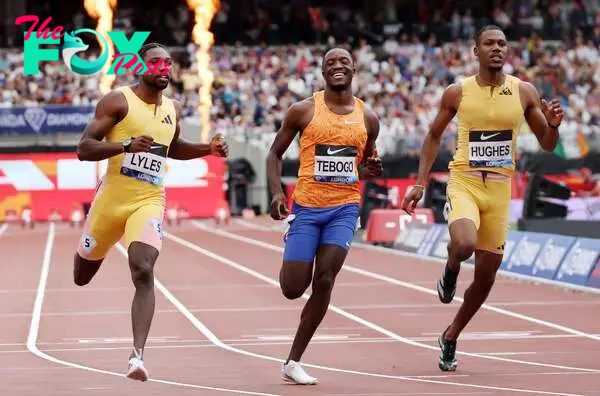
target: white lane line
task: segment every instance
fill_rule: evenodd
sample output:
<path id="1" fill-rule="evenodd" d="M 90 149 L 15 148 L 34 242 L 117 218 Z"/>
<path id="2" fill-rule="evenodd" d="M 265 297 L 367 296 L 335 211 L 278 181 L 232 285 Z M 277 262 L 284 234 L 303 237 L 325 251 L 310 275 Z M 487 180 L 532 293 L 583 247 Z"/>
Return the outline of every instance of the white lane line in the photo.
<path id="1" fill-rule="evenodd" d="M 546 321 L 522 314 L 511 311 L 485 303 L 481 307 L 481 308 L 507 316 L 519 319 L 572 334 L 598 341 L 600 341 L 600 336 L 588 333 L 552 322 Z M 374 279 L 376 279 L 416 291 L 436 296 L 437 298 L 437 290 L 431 289 L 408 282 L 398 280 L 394 278 L 358 268 L 345 264 L 342 269 Z M 214 234 L 219 235 L 260 247 L 283 253 L 283 248 L 266 242 L 235 234 L 225 231 L 212 229 L 195 222 L 192 224 L 198 228 Z M 465 300 L 461 297 L 455 296 L 454 301 L 456 304 Z M 415 257 L 425 260 L 422 256 L 415 255 Z"/>
<path id="2" fill-rule="evenodd" d="M 518 314 L 484 304 L 482 307 L 506 315 L 514 317 L 572 334 L 588 338 L 599 339 L 600 337 L 556 324 L 524 315 Z M 386 282 L 394 284 L 414 290 L 437 296 L 437 291 L 429 289 L 406 282 L 400 281 L 396 279 L 368 271 L 356 268 L 349 265 L 344 265 L 343 269 Z M 282 247 L 265 242 L 219 230 L 207 228 L 198 223 L 194 222 L 193 224 L 204 231 L 259 247 L 279 252 L 284 252 Z M 413 345 L 435 350 L 439 349 L 428 345 L 414 342 L 406 338 L 395 335 L 397 340 Z M 508 359 L 505 361 L 511 361 L 515 363 L 543 365 L 540 363 Z M 491 356 L 475 354 L 469 354 L 457 351 L 457 354 L 463 354 L 467 356 L 474 356 L 486 358 L 492 358 Z M 573 370 L 592 371 L 600 372 L 599 370 L 569 367 Z M 463 299 L 455 296 L 455 301 Z M 548 365 L 548 367 L 559 367 L 552 365 Z M 334 311 L 340 308 L 334 307 Z"/>
<path id="3" fill-rule="evenodd" d="M 5 223 L 0 226 L 0 236 L 2 236 L 7 230 L 9 225 L 7 224 L 9 223 Z"/>
<path id="4" fill-rule="evenodd" d="M 95 368 L 59 359 L 39 350 L 37 346 L 37 342 L 45 292 L 51 261 L 52 252 L 55 238 L 55 227 L 52 222 L 49 227 L 47 241 L 44 253 L 40 277 L 31 320 L 27 342 L 27 347 L 30 352 L 39 357 L 54 363 L 70 367 L 92 372 L 124 378 L 126 378 L 124 374 Z M 241 394 L 263 396 L 279 396 L 281 395 L 253 392 L 231 389 L 214 387 L 157 379 L 150 379 L 149 381 L 163 384 L 183 387 Z"/>
<path id="5" fill-rule="evenodd" d="M 501 390 L 522 393 L 565 395 L 573 396 L 573 394 L 560 393 L 514 388 L 488 386 L 447 381 L 439 381 L 403 376 L 396 376 L 352 370 L 348 370 L 326 366 L 304 363 L 305 366 L 324 370 L 364 376 L 430 383 L 444 385 L 449 385 L 483 389 Z M 244 355 L 283 363 L 285 360 L 236 348 L 224 343 L 190 312 L 185 305 L 178 300 L 164 285 L 155 279 L 155 285 L 205 337 L 221 348 Z M 166 237 L 180 244 L 211 258 L 245 273 L 263 280 L 275 286 L 280 287 L 277 281 L 233 261 L 169 233 L 165 233 Z M 439 350 L 426 344 L 414 343 L 390 331 L 331 305 L 330 309 L 341 315 L 399 341 L 417 345 L 429 349 Z M 487 359 L 521 363 L 533 366 L 538 366 L 577 370 L 588 372 L 599 372 L 599 370 L 584 369 L 530 362 L 523 362 L 515 360 L 474 354 L 463 353 L 463 355 L 482 357 Z M 126 255 L 125 249 L 120 247 L 120 251 Z M 308 299 L 308 295 L 304 293 L 303 298 Z"/>

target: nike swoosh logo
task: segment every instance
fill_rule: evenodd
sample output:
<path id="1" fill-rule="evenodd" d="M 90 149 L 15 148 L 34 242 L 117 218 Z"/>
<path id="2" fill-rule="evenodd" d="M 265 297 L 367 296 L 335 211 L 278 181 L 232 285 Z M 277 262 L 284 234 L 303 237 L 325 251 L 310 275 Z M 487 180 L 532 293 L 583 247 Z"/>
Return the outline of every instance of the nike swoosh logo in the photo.
<path id="1" fill-rule="evenodd" d="M 356 121 L 349 121 L 345 120 L 344 123 L 346 125 L 357 124 L 360 122 Z"/>
<path id="2" fill-rule="evenodd" d="M 336 149 L 338 150 L 333 150 L 330 148 L 328 148 L 327 153 L 328 155 L 332 155 L 340 152 L 346 150 L 346 148 Z"/>
<path id="3" fill-rule="evenodd" d="M 491 135 L 487 135 L 487 136 L 484 134 L 481 135 L 481 140 L 484 141 L 489 139 L 495 136 L 501 134 L 499 133 L 495 133 Z"/>

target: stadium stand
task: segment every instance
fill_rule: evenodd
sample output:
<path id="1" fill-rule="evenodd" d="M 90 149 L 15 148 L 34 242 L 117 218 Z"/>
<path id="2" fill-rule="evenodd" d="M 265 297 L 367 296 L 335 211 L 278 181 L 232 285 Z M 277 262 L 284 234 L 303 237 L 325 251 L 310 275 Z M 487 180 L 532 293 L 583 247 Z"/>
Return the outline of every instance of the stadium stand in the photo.
<path id="1" fill-rule="evenodd" d="M 381 118 L 382 128 L 379 150 L 384 155 L 416 155 L 428 126 L 435 114 L 436 106 L 444 86 L 473 72 L 472 37 L 477 28 L 488 21 L 503 25 L 512 39 L 513 52 L 505 70 L 533 83 L 545 97 L 559 96 L 567 112 L 561 135 L 565 158 L 579 158 L 591 148 L 596 152 L 600 144 L 600 76 L 598 44 L 600 40 L 600 14 L 592 2 L 586 2 L 586 12 L 567 1 L 538 2 L 512 1 L 501 7 L 492 7 L 486 17 L 473 18 L 471 10 L 443 9 L 451 17 L 441 24 L 438 9 L 428 8 L 425 2 L 407 15 L 417 14 L 419 23 L 399 28 L 403 19 L 391 24 L 377 18 L 371 23 L 360 11 L 350 12 L 342 6 L 314 9 L 303 8 L 300 15 L 313 18 L 307 33 L 288 32 L 288 41 L 300 41 L 316 33 L 323 43 L 314 45 L 292 44 L 270 46 L 242 45 L 251 37 L 255 41 L 273 38 L 265 26 L 274 26 L 277 33 L 288 31 L 281 26 L 290 14 L 259 1 L 255 19 L 245 21 L 246 29 L 227 29 L 238 22 L 228 2 L 224 2 L 213 24 L 217 36 L 212 62 L 214 72 L 212 117 L 213 129 L 228 135 L 244 136 L 246 140 L 268 147 L 286 109 L 294 100 L 307 96 L 321 85 L 319 62 L 328 44 L 343 44 L 351 48 L 358 63 L 358 75 L 355 85 L 356 94 L 370 103 Z M 93 106 L 100 97 L 98 75 L 88 78 L 69 72 L 61 62 L 45 62 L 40 76 L 23 76 L 23 52 L 18 48 L 3 48 L 0 53 L 0 82 L 4 86 L 0 106 L 17 108 L 21 106 L 58 105 Z M 185 32 L 176 29 L 156 32 L 157 37 L 165 36 L 178 49 L 173 84 L 169 93 L 185 103 L 185 116 L 197 116 L 199 79 L 194 59 L 195 46 L 180 38 Z M 119 11 L 114 27 L 128 32 L 148 28 L 147 23 L 139 22 L 126 7 Z M 191 23 L 185 5 L 168 14 L 167 26 Z M 526 131 L 518 143 L 521 151 L 539 151 L 534 137 Z M 454 139 L 452 133 L 444 135 L 443 150 L 453 151 Z M 113 82 L 115 86 L 130 82 L 134 76 L 130 70 Z M 362 31 L 344 36 L 342 27 L 349 24 Z M 72 22 L 76 27 L 83 26 L 85 17 L 78 12 Z M 160 17 L 158 11 L 152 11 L 150 19 Z M 293 159 L 298 154 L 292 150 L 287 155 Z M 551 39 L 565 36 L 566 40 L 558 42 Z"/>

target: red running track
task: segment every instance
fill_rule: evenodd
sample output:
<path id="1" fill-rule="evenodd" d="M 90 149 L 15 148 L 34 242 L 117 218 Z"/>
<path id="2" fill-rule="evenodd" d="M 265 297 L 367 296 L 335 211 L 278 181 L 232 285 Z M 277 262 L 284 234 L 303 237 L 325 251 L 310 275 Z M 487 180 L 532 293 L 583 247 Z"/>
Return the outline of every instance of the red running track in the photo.
<path id="1" fill-rule="evenodd" d="M 286 357 L 305 299 L 289 301 L 281 295 L 277 282 L 281 258 L 281 233 L 270 230 L 274 222 L 262 218 L 251 223 L 242 221 L 218 230 L 209 223 L 191 222 L 181 227 L 168 228 L 156 270 L 156 313 L 145 354 L 152 381 L 145 384 L 123 378 L 131 343 L 130 305 L 133 294 L 126 258 L 119 247 L 112 250 L 96 278 L 84 288 L 72 283 L 72 257 L 81 232 L 62 224 L 23 231 L 16 227 L 0 228 L 0 248 L 5 259 L 0 269 L 0 314 L 3 324 L 0 330 L 0 384 L 7 395 L 139 395 L 220 395 L 229 394 L 282 395 L 508 395 L 523 394 L 600 395 L 600 326 L 597 317 L 600 297 L 499 278 L 487 304 L 464 332 L 458 344 L 459 366 L 455 373 L 442 373 L 437 367 L 436 337 L 452 318 L 460 302 L 444 306 L 436 299 L 435 282 L 441 271 L 440 263 L 354 246 L 337 280 L 330 310 L 304 356 L 305 369 L 320 380 L 319 385 L 306 387 L 283 384 L 280 379 L 280 361 Z M 465 266 L 456 296 L 461 296 L 473 273 Z"/>

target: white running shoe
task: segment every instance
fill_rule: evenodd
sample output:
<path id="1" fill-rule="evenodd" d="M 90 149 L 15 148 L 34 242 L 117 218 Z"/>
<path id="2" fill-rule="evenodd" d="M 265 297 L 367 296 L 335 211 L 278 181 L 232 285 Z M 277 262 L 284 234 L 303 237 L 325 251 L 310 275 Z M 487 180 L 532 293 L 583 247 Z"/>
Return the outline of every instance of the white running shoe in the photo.
<path id="1" fill-rule="evenodd" d="M 318 383 L 317 378 L 312 377 L 307 374 L 298 362 L 290 360 L 287 364 L 282 364 L 282 370 L 281 374 L 282 378 L 285 382 L 289 382 L 302 385 L 314 385 Z"/>
<path id="2" fill-rule="evenodd" d="M 137 357 L 132 357 L 129 361 L 129 366 L 127 374 L 126 373 L 127 378 L 144 382 L 148 380 L 149 374 L 147 370 L 144 366 L 143 360 Z"/>

